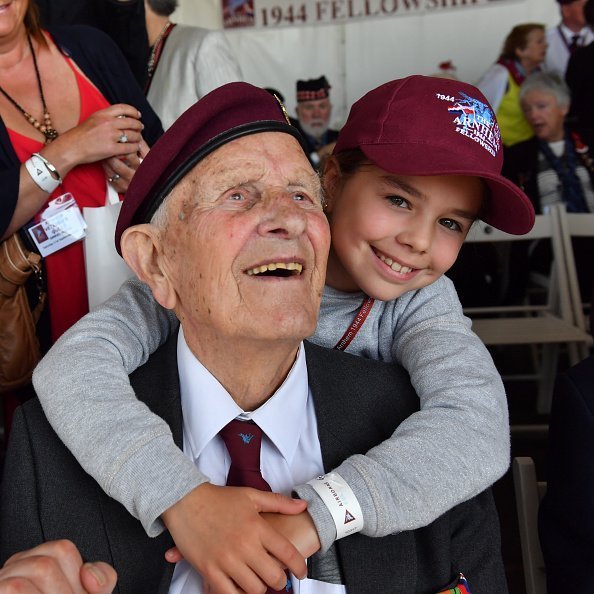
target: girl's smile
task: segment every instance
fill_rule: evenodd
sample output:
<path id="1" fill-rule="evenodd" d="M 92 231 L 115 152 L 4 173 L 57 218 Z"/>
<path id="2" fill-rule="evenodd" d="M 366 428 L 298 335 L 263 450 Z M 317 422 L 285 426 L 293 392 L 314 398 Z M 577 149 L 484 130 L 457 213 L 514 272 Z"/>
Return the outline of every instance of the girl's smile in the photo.
<path id="1" fill-rule="evenodd" d="M 325 177 L 328 199 L 328 212 L 332 233 L 332 243 L 326 283 L 335 288 L 349 292 L 363 291 L 370 296 L 385 301 L 395 299 L 405 292 L 422 288 L 435 281 L 453 265 L 471 224 L 478 215 L 484 194 L 484 184 L 480 178 L 468 176 L 396 176 L 370 164 L 361 164 L 352 175 L 341 176 L 337 160 L 333 160 L 328 166 Z"/>

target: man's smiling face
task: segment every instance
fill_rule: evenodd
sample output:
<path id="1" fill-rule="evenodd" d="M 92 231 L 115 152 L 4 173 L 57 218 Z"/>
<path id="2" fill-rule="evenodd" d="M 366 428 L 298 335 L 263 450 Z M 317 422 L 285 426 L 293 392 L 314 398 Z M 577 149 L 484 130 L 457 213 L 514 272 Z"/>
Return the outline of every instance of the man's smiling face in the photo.
<path id="1" fill-rule="evenodd" d="M 211 332 L 237 340 L 248 339 L 301 341 L 315 330 L 324 282 L 329 241 L 329 228 L 322 210 L 320 183 L 297 141 L 286 133 L 266 132 L 243 137 L 226 144 L 200 162 L 176 187 L 167 201 L 167 226 L 162 236 L 163 266 L 177 293 L 176 311 L 189 344 L 195 339 L 203 344 Z"/>

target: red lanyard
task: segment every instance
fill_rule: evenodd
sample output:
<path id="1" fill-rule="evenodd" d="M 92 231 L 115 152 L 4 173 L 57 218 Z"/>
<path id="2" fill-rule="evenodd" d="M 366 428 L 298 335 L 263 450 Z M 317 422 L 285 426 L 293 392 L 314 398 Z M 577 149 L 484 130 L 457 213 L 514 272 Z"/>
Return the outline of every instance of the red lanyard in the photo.
<path id="1" fill-rule="evenodd" d="M 169 35 L 175 26 L 175 23 L 168 22 L 163 29 L 155 42 L 155 43 L 151 50 L 147 66 L 147 76 L 144 91 L 147 96 L 151 85 L 153 76 L 159 61 L 166 41 Z"/>
<path id="2" fill-rule="evenodd" d="M 363 325 L 372 307 L 375 300 L 370 297 L 366 297 L 353 321 L 342 337 L 337 343 L 334 348 L 336 350 L 344 351 L 349 345 L 355 337 Z"/>

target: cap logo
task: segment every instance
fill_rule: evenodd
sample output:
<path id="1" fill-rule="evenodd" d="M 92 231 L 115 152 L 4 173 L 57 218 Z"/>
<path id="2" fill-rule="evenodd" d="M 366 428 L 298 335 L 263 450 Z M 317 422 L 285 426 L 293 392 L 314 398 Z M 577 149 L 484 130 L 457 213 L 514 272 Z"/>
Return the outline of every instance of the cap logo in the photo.
<path id="1" fill-rule="evenodd" d="M 472 139 L 493 156 L 497 155 L 501 148 L 501 142 L 500 131 L 494 113 L 489 105 L 460 91 L 458 98 L 450 95 L 437 94 L 438 99 L 453 103 L 447 109 L 450 114 L 454 116 L 455 132 Z"/>

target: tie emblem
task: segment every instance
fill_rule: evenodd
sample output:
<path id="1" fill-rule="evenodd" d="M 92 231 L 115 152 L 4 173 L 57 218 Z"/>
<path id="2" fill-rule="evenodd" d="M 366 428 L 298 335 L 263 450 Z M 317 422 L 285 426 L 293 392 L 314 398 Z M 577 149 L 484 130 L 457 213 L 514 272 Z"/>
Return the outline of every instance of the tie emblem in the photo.
<path id="1" fill-rule="evenodd" d="M 249 445 L 252 440 L 254 437 L 254 435 L 250 433 L 240 433 L 238 434 L 242 440 L 244 444 Z"/>

